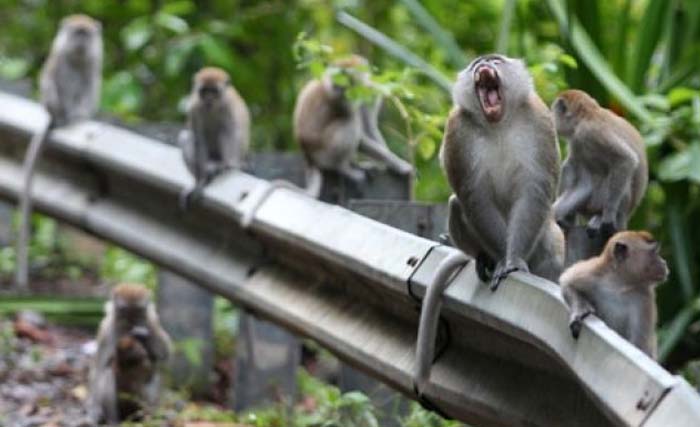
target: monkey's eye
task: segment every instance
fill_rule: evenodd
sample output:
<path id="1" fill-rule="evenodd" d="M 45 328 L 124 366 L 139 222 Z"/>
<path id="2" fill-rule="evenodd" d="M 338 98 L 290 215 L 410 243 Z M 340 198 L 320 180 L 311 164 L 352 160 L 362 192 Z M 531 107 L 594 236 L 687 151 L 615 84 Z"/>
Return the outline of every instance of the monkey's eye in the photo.
<path id="1" fill-rule="evenodd" d="M 567 112 L 567 107 L 564 101 L 560 99 L 560 100 L 557 101 L 557 110 L 562 114 L 566 114 Z"/>
<path id="2" fill-rule="evenodd" d="M 616 242 L 613 249 L 613 254 L 615 258 L 618 262 L 625 261 L 623 260 L 627 258 L 628 252 L 629 250 L 627 245 L 626 244 L 621 242 Z"/>

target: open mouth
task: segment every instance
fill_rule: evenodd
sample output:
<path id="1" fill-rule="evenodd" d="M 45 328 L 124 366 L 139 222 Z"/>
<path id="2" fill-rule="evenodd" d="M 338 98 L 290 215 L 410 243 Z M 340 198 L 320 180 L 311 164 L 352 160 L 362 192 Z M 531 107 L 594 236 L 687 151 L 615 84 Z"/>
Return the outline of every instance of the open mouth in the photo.
<path id="1" fill-rule="evenodd" d="M 500 80 L 496 70 L 489 65 L 484 64 L 477 68 L 474 75 L 475 86 L 484 115 L 489 122 L 497 122 L 503 117 L 503 98 L 501 90 Z"/>

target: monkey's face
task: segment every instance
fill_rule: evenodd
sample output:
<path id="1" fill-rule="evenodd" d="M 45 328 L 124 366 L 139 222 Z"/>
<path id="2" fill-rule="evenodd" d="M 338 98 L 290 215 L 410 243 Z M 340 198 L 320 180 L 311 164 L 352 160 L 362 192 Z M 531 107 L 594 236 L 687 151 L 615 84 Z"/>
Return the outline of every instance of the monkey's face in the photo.
<path id="1" fill-rule="evenodd" d="M 202 104 L 206 109 L 212 109 L 219 105 L 221 102 L 225 88 L 224 84 L 220 84 L 212 82 L 208 82 L 199 86 L 197 93 L 198 97 Z"/>
<path id="2" fill-rule="evenodd" d="M 481 115 L 489 123 L 499 123 L 507 114 L 509 110 L 531 91 L 531 79 L 522 61 L 495 54 L 477 57 L 468 67 L 459 74 L 453 93 L 454 102 L 475 115 Z"/>
<path id="3" fill-rule="evenodd" d="M 645 285 L 654 285 L 666 281 L 669 272 L 667 264 L 660 254 L 660 244 L 645 233 L 641 235 L 629 234 L 635 232 L 624 232 L 613 237 L 614 241 L 613 252 L 616 262 L 637 283 Z"/>
<path id="4" fill-rule="evenodd" d="M 147 301 L 131 301 L 116 299 L 114 303 L 116 318 L 121 330 L 126 331 L 132 331 L 137 326 L 147 324 Z"/>
<path id="5" fill-rule="evenodd" d="M 101 38 L 101 27 L 97 21 L 92 22 L 83 20 L 77 20 L 63 23 L 61 31 L 66 39 L 65 47 L 69 50 L 70 55 L 76 57 L 85 57 L 99 47 L 99 41 Z"/>
<path id="6" fill-rule="evenodd" d="M 216 67 L 205 67 L 195 74 L 193 78 L 193 90 L 192 97 L 206 109 L 213 109 L 217 108 L 225 102 L 224 98 L 231 83 L 228 73 L 223 69 Z"/>

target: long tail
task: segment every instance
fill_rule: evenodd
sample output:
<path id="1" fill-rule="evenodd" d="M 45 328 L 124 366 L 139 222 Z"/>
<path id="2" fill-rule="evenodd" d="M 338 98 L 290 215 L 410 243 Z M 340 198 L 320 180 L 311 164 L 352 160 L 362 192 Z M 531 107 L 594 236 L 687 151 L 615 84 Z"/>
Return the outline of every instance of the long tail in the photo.
<path id="1" fill-rule="evenodd" d="M 273 180 L 267 188 L 260 194 L 247 211 L 242 214 L 241 223 L 242 228 L 245 229 L 249 228 L 257 211 L 267 198 L 277 189 L 283 188 L 303 193 L 303 190 L 290 182 L 282 180 Z"/>
<path id="2" fill-rule="evenodd" d="M 470 261 L 462 252 L 453 252 L 442 261 L 437 268 L 434 278 L 426 293 L 421 310 L 416 348 L 416 357 L 413 384 L 416 393 L 421 397 L 429 380 L 433 361 L 438 322 L 441 308 L 441 298 L 444 292 L 451 282 L 449 280 L 457 269 Z"/>
<path id="3" fill-rule="evenodd" d="M 31 193 L 36 163 L 55 124 L 54 120 L 50 120 L 44 130 L 35 134 L 31 141 L 23 163 L 23 185 L 19 196 L 20 219 L 16 249 L 16 267 L 15 282 L 18 289 L 26 290 L 28 287 L 28 244 L 30 229 L 30 225 L 32 210 L 32 200 Z"/>
<path id="4" fill-rule="evenodd" d="M 306 169 L 306 188 L 305 192 L 311 197 L 318 199 L 321 193 L 322 186 L 323 180 L 323 176 L 321 170 L 317 167 L 311 164 L 307 164 Z"/>

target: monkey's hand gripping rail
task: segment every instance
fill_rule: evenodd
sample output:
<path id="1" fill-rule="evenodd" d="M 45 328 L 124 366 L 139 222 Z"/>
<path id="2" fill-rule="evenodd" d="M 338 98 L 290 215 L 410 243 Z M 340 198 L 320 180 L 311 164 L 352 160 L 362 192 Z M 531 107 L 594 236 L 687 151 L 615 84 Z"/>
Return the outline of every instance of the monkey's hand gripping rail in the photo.
<path id="1" fill-rule="evenodd" d="M 34 203 L 40 211 L 127 248 L 210 289 L 291 330 L 317 340 L 346 361 L 413 398 L 412 377 L 418 312 L 416 298 L 422 298 L 438 264 L 452 249 L 398 230 L 283 188 L 272 193 L 258 209 L 248 232 L 240 228 L 239 220 L 269 183 L 239 172 L 231 172 L 208 187 L 200 204 L 185 215 L 177 211 L 177 194 L 191 180 L 176 149 L 113 126 L 92 122 L 55 131 L 35 177 Z M 445 351 L 435 364 L 425 398 L 451 417 L 480 426 L 595 426 L 696 427 L 700 425 L 700 398 L 682 378 L 674 377 L 596 319 L 587 319 L 579 341 L 574 341 L 569 334 L 567 311 L 556 285 L 527 274 L 514 274 L 495 294 L 477 280 L 471 263 L 458 274 L 444 299 L 443 312 L 449 332 Z M 0 197 L 16 200 L 21 181 L 21 160 L 29 139 L 47 119 L 38 104 L 0 92 Z"/>

